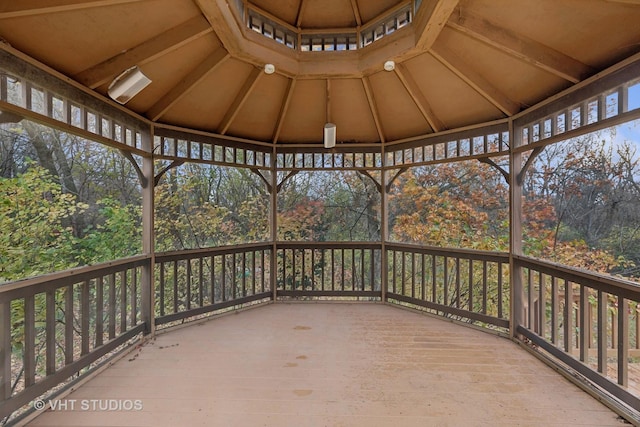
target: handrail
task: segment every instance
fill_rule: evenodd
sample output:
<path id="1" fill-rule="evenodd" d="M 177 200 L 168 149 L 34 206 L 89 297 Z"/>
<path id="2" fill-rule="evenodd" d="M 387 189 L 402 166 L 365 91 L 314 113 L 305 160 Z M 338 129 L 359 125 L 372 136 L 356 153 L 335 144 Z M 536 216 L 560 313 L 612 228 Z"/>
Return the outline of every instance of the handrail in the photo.
<path id="1" fill-rule="evenodd" d="M 77 268 L 13 282 L 0 286 L 0 419 L 10 416 L 14 411 L 103 358 L 148 329 L 139 310 L 143 307 L 142 296 L 142 279 L 144 270 L 150 268 L 151 256 L 141 255 L 90 266 Z M 16 364 L 21 359 L 22 365 Z"/>

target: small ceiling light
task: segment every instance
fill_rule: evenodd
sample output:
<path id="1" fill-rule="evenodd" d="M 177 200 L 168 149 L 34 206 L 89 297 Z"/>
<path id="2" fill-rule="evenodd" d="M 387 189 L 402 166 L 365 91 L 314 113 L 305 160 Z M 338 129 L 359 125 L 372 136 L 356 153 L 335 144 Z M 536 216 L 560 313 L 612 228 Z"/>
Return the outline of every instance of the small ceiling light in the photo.
<path id="1" fill-rule="evenodd" d="M 146 76 L 142 72 L 136 65 L 126 70 L 114 79 L 112 83 L 109 86 L 107 92 L 110 97 L 120 104 L 124 104 L 150 84 L 151 80 Z"/>
<path id="2" fill-rule="evenodd" d="M 389 72 L 394 70 L 395 68 L 395 63 L 393 60 L 389 60 L 384 63 L 384 70 L 389 71 Z"/>
<path id="3" fill-rule="evenodd" d="M 264 72 L 269 75 L 274 73 L 275 71 L 275 67 L 273 64 L 267 63 L 264 67 Z"/>
<path id="4" fill-rule="evenodd" d="M 324 147 L 328 149 L 335 147 L 336 143 L 336 125 L 332 123 L 326 123 L 324 127 Z"/>

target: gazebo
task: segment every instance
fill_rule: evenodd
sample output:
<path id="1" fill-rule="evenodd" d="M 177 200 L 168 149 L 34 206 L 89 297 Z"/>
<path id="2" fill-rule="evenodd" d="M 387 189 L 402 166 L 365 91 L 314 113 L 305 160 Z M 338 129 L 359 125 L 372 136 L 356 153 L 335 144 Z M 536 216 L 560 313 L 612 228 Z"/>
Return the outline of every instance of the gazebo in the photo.
<path id="1" fill-rule="evenodd" d="M 640 425 L 640 287 L 635 281 L 526 255 L 522 187 L 529 169 L 542 150 L 566 140 L 640 119 L 640 0 L 285 0 L 24 0 L 0 2 L 0 124 L 30 121 L 118 150 L 134 167 L 141 187 L 142 239 L 140 254 L 8 282 L 0 286 L 0 416 L 8 423 L 32 421 L 34 425 L 169 424 L 252 425 L 366 425 L 485 424 L 615 422 L 616 415 Z M 508 189 L 508 251 L 441 246 L 394 240 L 390 227 L 390 198 L 399 179 L 415 168 L 476 161 L 492 169 Z M 167 175 L 187 165 L 210 165 L 248 171 L 265 187 L 268 230 L 263 240 L 158 252 L 154 224 L 159 203 L 155 190 Z M 377 194 L 372 210 L 380 221 L 374 238 L 336 241 L 283 237 L 279 230 L 279 193 L 299 174 L 352 172 L 368 181 Z M 509 411 L 478 400 L 476 411 L 454 394 L 470 386 L 469 399 L 500 390 Z M 178 391 L 215 404 L 178 409 L 160 402 Z M 178 377 L 161 397 L 162 382 L 148 379 Z M 151 381 L 159 395 L 144 390 L 144 381 Z M 199 374 L 185 374 L 185 359 Z M 361 367 L 343 355 L 361 356 Z M 127 382 L 136 372 L 149 377 Z M 547 407 L 534 400 L 547 397 Z"/>

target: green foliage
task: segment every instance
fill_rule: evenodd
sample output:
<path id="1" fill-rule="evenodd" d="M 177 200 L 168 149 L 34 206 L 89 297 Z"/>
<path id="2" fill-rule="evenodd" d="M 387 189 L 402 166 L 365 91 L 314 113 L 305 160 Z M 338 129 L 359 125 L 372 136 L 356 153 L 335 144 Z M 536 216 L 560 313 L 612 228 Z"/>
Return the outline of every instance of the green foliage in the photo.
<path id="1" fill-rule="evenodd" d="M 25 172 L 14 178 L 0 178 L 0 252 L 0 281 L 7 281 L 69 268 L 77 265 L 74 246 L 75 240 L 70 220 L 72 216 L 85 210 L 88 205 L 78 202 L 75 196 L 63 193 L 60 185 L 54 182 L 50 174 L 43 169 L 34 165 Z"/>

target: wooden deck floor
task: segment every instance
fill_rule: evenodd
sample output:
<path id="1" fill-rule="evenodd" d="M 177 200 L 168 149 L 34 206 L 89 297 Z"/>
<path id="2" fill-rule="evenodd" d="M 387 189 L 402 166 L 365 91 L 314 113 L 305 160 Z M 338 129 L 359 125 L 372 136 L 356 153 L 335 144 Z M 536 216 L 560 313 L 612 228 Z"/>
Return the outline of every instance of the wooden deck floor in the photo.
<path id="1" fill-rule="evenodd" d="M 393 426 L 553 426 L 620 426 L 617 416 L 607 408 L 509 340 L 397 308 L 378 304 L 279 304 L 265 306 L 164 333 L 112 366 L 67 396 L 67 410 L 47 411 L 31 422 L 33 426 Z M 121 411 L 84 410 L 91 400 L 108 401 L 140 400 L 143 410 Z M 76 410 L 69 408 L 72 399 Z"/>

